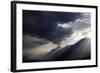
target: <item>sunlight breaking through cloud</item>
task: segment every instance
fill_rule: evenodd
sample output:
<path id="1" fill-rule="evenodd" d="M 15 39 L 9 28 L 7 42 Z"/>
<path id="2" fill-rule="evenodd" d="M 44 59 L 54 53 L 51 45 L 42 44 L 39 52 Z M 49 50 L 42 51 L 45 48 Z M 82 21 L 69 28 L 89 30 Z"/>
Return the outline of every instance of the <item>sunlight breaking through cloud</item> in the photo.
<path id="1" fill-rule="evenodd" d="M 91 31 L 90 28 L 86 28 L 88 29 L 84 29 L 80 31 L 76 31 L 71 35 L 68 37 L 63 38 L 63 39 L 60 44 L 60 47 L 63 48 L 67 46 L 72 45 L 76 43 L 80 40 L 86 37 L 90 38 L 91 37 L 90 33 L 91 35 Z"/>

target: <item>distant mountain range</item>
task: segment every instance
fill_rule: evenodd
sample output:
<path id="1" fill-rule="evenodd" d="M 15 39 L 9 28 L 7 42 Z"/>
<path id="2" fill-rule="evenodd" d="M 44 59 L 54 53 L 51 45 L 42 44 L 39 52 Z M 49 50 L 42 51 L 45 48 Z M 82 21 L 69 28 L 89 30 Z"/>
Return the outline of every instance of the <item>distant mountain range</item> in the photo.
<path id="1" fill-rule="evenodd" d="M 77 60 L 90 59 L 91 57 L 91 52 L 90 47 L 91 49 L 90 40 L 89 38 L 84 38 L 82 39 L 76 43 L 72 45 L 68 46 L 67 46 L 63 48 L 58 47 L 49 52 L 49 53 L 40 59 L 31 59 L 31 60 L 25 57 L 23 58 L 24 60 L 22 61 L 27 62 L 34 62 L 47 61 L 58 61 L 71 60 Z"/>
<path id="2" fill-rule="evenodd" d="M 82 39 L 78 42 L 75 44 L 71 46 L 65 47 L 64 50 L 65 48 L 64 52 L 62 49 L 62 53 L 54 59 L 52 60 L 79 60 L 86 59 L 90 59 L 90 55 L 91 57 L 90 53 L 91 53 L 90 47 L 91 49 L 90 40 L 89 38 L 85 38 L 83 39 Z"/>

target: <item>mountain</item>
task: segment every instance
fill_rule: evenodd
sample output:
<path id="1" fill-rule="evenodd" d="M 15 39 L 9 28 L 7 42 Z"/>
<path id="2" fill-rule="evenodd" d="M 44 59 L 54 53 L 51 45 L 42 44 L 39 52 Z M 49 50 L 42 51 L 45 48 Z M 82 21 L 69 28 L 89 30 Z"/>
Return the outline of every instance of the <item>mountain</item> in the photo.
<path id="1" fill-rule="evenodd" d="M 45 58 L 48 58 L 45 60 L 51 60 L 55 61 L 64 60 L 79 60 L 86 59 L 90 59 L 90 47 L 91 49 L 90 44 L 90 39 L 88 38 L 84 38 L 80 40 L 80 41 L 73 45 L 65 47 L 65 48 L 57 50 L 57 48 L 52 51 L 47 55 L 46 56 Z"/>
<path id="2" fill-rule="evenodd" d="M 90 50 L 91 52 L 90 47 L 91 49 L 90 45 L 91 47 L 90 43 L 90 39 L 88 38 L 84 38 L 82 39 L 76 43 L 72 45 L 68 46 L 67 46 L 63 48 L 58 47 L 52 50 L 44 56 L 42 58 L 34 59 L 36 58 L 32 59 L 27 59 L 29 58 L 24 56 L 24 62 L 34 62 L 49 61 L 57 61 L 72 60 L 79 60 L 90 59 L 91 57 L 89 56 L 91 56 L 90 52 L 91 54 Z"/>

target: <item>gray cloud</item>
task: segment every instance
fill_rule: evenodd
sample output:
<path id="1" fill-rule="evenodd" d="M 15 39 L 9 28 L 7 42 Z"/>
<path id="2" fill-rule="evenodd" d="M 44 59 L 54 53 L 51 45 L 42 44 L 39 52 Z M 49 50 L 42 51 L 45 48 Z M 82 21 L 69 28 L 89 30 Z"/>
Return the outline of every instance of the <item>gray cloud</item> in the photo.
<path id="1" fill-rule="evenodd" d="M 67 23 L 60 24 L 60 26 L 58 23 L 58 26 L 63 27 L 65 29 L 67 29 L 69 27 L 73 29 L 74 31 L 79 30 L 85 29 L 86 28 L 90 28 L 91 24 L 91 14 L 87 13 L 83 13 L 82 15 L 81 13 L 81 16 L 73 21 L 71 21 Z"/>
<path id="2" fill-rule="evenodd" d="M 49 43 L 50 41 L 43 39 L 41 39 L 37 37 L 31 36 L 33 35 L 23 35 L 23 48 L 30 48 L 34 47 L 34 48 L 41 45 Z"/>

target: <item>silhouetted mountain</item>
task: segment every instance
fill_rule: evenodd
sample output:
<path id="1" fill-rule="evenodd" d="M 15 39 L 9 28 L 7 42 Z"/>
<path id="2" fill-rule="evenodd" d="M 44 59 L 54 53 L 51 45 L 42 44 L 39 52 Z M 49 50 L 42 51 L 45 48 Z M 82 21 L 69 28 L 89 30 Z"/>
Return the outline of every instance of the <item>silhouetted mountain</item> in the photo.
<path id="1" fill-rule="evenodd" d="M 62 60 L 75 60 L 86 59 L 90 59 L 90 39 L 86 38 L 82 39 L 80 41 L 73 45 L 69 46 L 66 47 L 61 49 L 57 48 L 53 50 L 44 57 L 44 60 L 48 60 L 46 61 L 52 60 L 50 61 L 54 60 L 53 61 L 59 60 L 57 61 Z"/>
<path id="2" fill-rule="evenodd" d="M 90 43 L 90 39 L 88 38 L 84 38 L 82 39 L 78 42 L 76 44 L 69 46 L 64 47 L 66 48 L 62 48 L 58 47 L 54 49 L 49 53 L 41 59 L 37 60 L 31 59 L 33 60 L 26 59 L 25 62 L 35 62 L 48 61 L 58 61 L 71 60 L 79 60 L 90 59 L 91 57 L 90 52 L 91 54 L 90 49 L 91 48 L 90 45 L 91 47 Z"/>
<path id="3" fill-rule="evenodd" d="M 63 53 L 54 59 L 55 60 L 77 60 L 86 59 L 90 59 L 90 47 L 91 49 L 90 45 L 91 47 L 90 43 L 90 39 L 86 38 L 85 38 L 81 40 L 80 41 L 73 45 L 68 48 L 69 47 L 66 47 L 62 50 L 66 49 Z"/>

